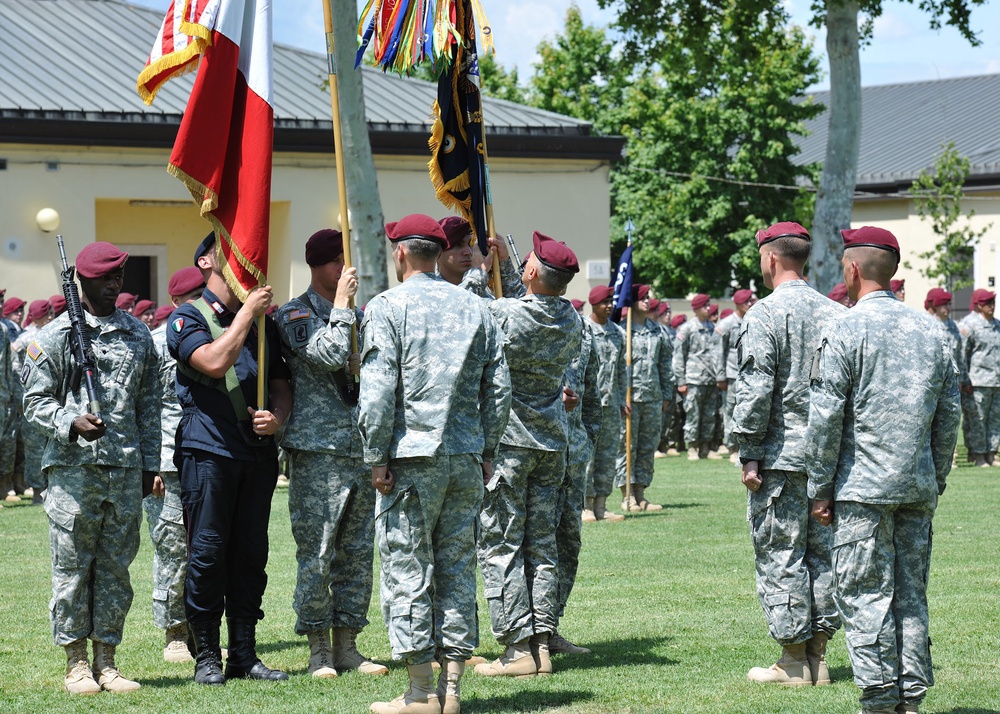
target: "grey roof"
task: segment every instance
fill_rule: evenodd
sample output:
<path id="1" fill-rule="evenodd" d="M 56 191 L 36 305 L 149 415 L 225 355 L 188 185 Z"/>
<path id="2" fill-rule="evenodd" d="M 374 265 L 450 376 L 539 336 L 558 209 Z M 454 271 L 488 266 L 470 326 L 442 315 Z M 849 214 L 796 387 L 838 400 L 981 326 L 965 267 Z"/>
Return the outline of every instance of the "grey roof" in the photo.
<path id="1" fill-rule="evenodd" d="M 858 187 L 906 185 L 912 182 L 923 169 L 931 168 L 943 144 L 954 141 L 959 152 L 970 159 L 971 167 L 970 179 L 1000 178 L 1000 130 L 997 123 L 1000 116 L 1000 74 L 868 87 L 862 89 L 862 129 L 857 181 Z M 806 124 L 811 134 L 798 142 L 802 152 L 795 158 L 798 163 L 822 162 L 825 157 L 829 115 L 825 112 Z M 813 95 L 814 101 L 824 104 L 829 103 L 829 92 L 818 92 Z"/>
<path id="2" fill-rule="evenodd" d="M 130 5 L 119 0 L 0 0 L 0 116 L 162 123 L 176 123 L 183 112 L 193 81 L 192 75 L 171 80 L 159 92 L 152 106 L 145 106 L 135 91 L 135 80 L 144 65 L 163 18 L 162 11 Z M 329 95 L 322 87 L 326 77 L 326 56 L 276 43 L 274 50 L 274 115 L 278 128 L 323 128 L 331 125 Z M 371 129 L 426 132 L 437 86 L 433 83 L 387 75 L 378 70 L 363 68 L 366 114 Z M 590 123 L 502 100 L 484 99 L 484 116 L 491 133 L 589 136 Z"/>

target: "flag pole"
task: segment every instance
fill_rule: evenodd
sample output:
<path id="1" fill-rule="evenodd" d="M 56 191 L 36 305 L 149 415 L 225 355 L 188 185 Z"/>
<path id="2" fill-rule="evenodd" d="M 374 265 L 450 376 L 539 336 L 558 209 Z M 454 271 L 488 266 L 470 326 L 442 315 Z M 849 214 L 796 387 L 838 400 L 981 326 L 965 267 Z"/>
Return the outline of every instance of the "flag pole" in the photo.
<path id="1" fill-rule="evenodd" d="M 493 238 L 496 234 L 489 173 L 486 132 L 484 117 L 482 127 L 483 164 L 484 170 L 485 213 L 487 224 L 488 237 Z M 490 275 L 490 281 L 494 298 L 503 298 L 502 285 L 498 253 L 494 251 Z M 480 90 L 480 111 L 483 112 L 482 92 Z"/>
<path id="2" fill-rule="evenodd" d="M 633 311 L 630 299 L 627 317 L 626 342 L 626 371 L 628 376 L 626 398 L 627 411 L 626 416 L 626 484 L 625 501 L 626 507 L 622 513 L 631 513 L 632 475 L 632 422 L 631 417 L 632 395 L 632 333 Z M 629 217 L 626 224 L 627 238 L 627 250 L 632 244 L 632 234 L 634 227 Z"/>
<path id="3" fill-rule="evenodd" d="M 335 155 L 343 246 L 344 269 L 352 267 L 349 215 L 341 125 L 341 117 L 337 77 L 337 67 L 334 52 L 334 40 L 332 0 L 322 0 L 328 59 L 328 78 L 330 89 Z M 358 338 L 356 322 L 351 327 L 351 353 L 358 353 Z M 353 313 L 355 299 L 351 298 L 348 305 Z"/>

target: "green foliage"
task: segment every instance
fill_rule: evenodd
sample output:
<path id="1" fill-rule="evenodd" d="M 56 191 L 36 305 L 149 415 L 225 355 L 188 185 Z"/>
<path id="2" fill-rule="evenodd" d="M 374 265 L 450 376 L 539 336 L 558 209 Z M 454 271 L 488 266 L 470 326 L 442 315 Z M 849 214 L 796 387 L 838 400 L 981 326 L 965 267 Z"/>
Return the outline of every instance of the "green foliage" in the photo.
<path id="1" fill-rule="evenodd" d="M 976 211 L 963 212 L 961 205 L 964 186 L 970 171 L 970 161 L 958 152 L 953 141 L 942 146 L 942 153 L 936 158 L 933 170 L 923 170 L 910 189 L 918 213 L 923 220 L 929 220 L 938 239 L 935 248 L 919 255 L 928 263 L 919 272 L 932 281 L 941 280 L 950 292 L 973 284 L 974 250 L 979 240 L 992 227 L 992 223 L 977 232 L 969 225 Z"/>
<path id="2" fill-rule="evenodd" d="M 989 0 L 901 0 L 911 5 L 916 4 L 922 10 L 929 14 L 929 24 L 932 29 L 939 30 L 945 25 L 953 27 L 973 46 L 979 46 L 982 42 L 971 27 L 971 12 L 974 7 L 986 4 Z M 864 19 L 860 28 L 861 39 L 866 42 L 871 39 L 874 22 L 881 15 L 885 4 L 884 0 L 859 0 L 859 10 Z M 830 3 L 838 0 L 814 0 L 811 5 L 814 15 L 811 21 L 812 25 L 819 28 L 825 24 L 826 10 Z M 603 3 L 607 0 L 598 0 Z"/>
<path id="3" fill-rule="evenodd" d="M 798 167 L 791 161 L 797 151 L 792 138 L 804 132 L 804 123 L 823 109 L 805 99 L 805 89 L 818 78 L 818 62 L 801 29 L 790 26 L 781 2 L 757 0 L 720 0 L 716 2 L 623 2 L 614 2 L 625 39 L 619 52 L 603 30 L 584 27 L 575 8 L 569 11 L 563 36 L 538 48 L 543 59 L 532 81 L 535 105 L 591 120 L 599 132 L 623 135 L 627 140 L 626 155 L 612 170 L 613 253 L 624 249 L 623 225 L 630 216 L 638 229 L 634 258 L 643 282 L 651 282 L 660 294 L 682 295 L 696 290 L 720 294 L 736 283 L 745 287 L 759 272 L 753 233 L 778 219 L 805 221 L 812 211 L 813 195 L 796 187 L 815 175 L 815 167 Z M 656 23 L 633 27 L 629 24 L 641 12 L 649 12 Z"/>

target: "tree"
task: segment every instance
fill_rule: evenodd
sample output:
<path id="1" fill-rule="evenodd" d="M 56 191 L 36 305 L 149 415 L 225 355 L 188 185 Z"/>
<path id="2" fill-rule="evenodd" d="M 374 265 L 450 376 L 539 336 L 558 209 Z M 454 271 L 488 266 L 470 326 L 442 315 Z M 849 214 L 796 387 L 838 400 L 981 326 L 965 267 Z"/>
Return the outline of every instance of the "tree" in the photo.
<path id="1" fill-rule="evenodd" d="M 815 286 L 824 292 L 838 281 L 838 261 L 842 248 L 839 230 L 849 227 L 860 142 L 860 92 L 861 86 L 859 44 L 870 40 L 873 22 L 882 12 L 885 0 L 812 0 L 813 25 L 827 27 L 827 47 L 830 63 L 830 105 L 828 141 L 812 225 L 814 248 L 811 268 Z M 727 0 L 598 0 L 601 6 L 619 9 L 618 25 L 626 35 L 628 50 L 640 56 L 655 57 L 662 47 L 676 41 L 677 33 L 668 29 L 671 24 L 689 24 L 699 32 L 707 32 Z M 976 6 L 985 4 L 988 0 L 900 0 L 920 7 L 928 13 L 931 28 L 939 29 L 944 25 L 954 26 L 973 47 L 981 43 L 971 28 L 971 11 Z M 680 46 L 680 51 L 709 62 L 712 58 L 695 44 Z M 859 33 L 859 16 L 865 18 Z"/>
<path id="2" fill-rule="evenodd" d="M 936 158 L 933 170 L 923 170 L 910 189 L 920 218 L 931 221 L 934 233 L 940 238 L 934 248 L 920 255 L 927 263 L 919 272 L 933 281 L 941 280 L 949 292 L 973 285 L 972 273 L 975 247 L 981 238 L 992 227 L 992 223 L 977 232 L 971 226 L 971 220 L 975 215 L 975 210 L 963 213 L 961 205 L 964 186 L 969 174 L 970 162 L 957 151 L 954 142 L 942 146 L 942 153 Z"/>
<path id="3" fill-rule="evenodd" d="M 538 50 L 543 59 L 532 80 L 535 104 L 593 121 L 598 131 L 627 137 L 625 157 L 612 168 L 613 252 L 624 248 L 623 224 L 630 216 L 637 227 L 634 260 L 643 280 L 669 296 L 698 290 L 721 294 L 735 283 L 746 286 L 759 273 L 753 233 L 775 220 L 795 220 L 811 208 L 811 195 L 795 185 L 813 175 L 808 167 L 797 167 L 791 160 L 797 151 L 792 138 L 820 108 L 805 100 L 804 89 L 816 76 L 818 65 L 801 31 L 788 26 L 787 15 L 778 2 L 758 0 L 726 0 L 715 4 L 709 17 L 661 17 L 657 36 L 670 41 L 635 45 L 618 54 L 603 30 L 584 27 L 575 8 L 568 12 L 564 36 Z"/>

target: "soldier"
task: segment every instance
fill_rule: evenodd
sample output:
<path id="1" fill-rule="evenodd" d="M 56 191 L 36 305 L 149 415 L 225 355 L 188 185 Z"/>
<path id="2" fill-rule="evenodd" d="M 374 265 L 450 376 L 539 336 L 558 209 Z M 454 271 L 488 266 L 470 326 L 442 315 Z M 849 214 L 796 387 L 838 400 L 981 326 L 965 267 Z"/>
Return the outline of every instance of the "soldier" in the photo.
<path id="1" fill-rule="evenodd" d="M 458 216 L 449 216 L 438 221 L 448 241 L 438 260 L 438 273 L 448 282 L 489 300 L 495 298 L 488 288 L 489 276 L 487 270 L 492 265 L 494 252 L 499 262 L 503 294 L 507 297 L 518 297 L 524 294 L 524 288 L 520 281 L 520 275 L 510 262 L 506 241 L 496 238 L 489 238 L 490 250 L 483 263 L 483 267 L 473 266 L 473 254 L 481 255 L 478 248 L 474 247 L 474 237 L 468 221 Z"/>
<path id="2" fill-rule="evenodd" d="M 176 361 L 168 352 L 166 326 L 152 330 L 162 399 L 161 426 L 161 445 L 159 471 L 154 480 L 152 490 L 143 500 L 153 552 L 152 574 L 153 582 L 152 614 L 155 626 L 165 631 L 164 662 L 185 663 L 193 660 L 188 647 L 188 631 L 184 602 L 184 586 L 188 553 L 179 475 L 174 460 L 176 434 L 181 418 L 181 410 L 176 391 Z M 205 286 L 205 281 L 199 269 L 190 265 L 174 273 L 168 283 L 168 293 L 174 306 L 192 302 L 200 298 Z"/>
<path id="3" fill-rule="evenodd" d="M 973 407 L 976 419 L 970 423 L 968 448 L 973 457 L 975 466 L 992 466 L 1000 443 L 1000 322 L 994 318 L 996 292 L 978 289 L 973 296 L 974 308 L 980 319 L 970 321 L 965 336 L 963 350 L 963 360 L 973 391 Z"/>
<path id="4" fill-rule="evenodd" d="M 138 296 L 127 292 L 121 292 L 116 302 L 116 307 L 126 313 L 133 314 L 134 307 Z"/>
<path id="5" fill-rule="evenodd" d="M 334 678 L 339 671 L 357 670 L 372 675 L 388 674 L 388 669 L 357 652 L 356 637 L 366 625 L 373 583 L 375 492 L 370 485 L 370 470 L 363 462 L 361 436 L 357 426 L 357 404 L 353 381 L 360 372 L 360 356 L 351 351 L 351 330 L 364 316 L 349 305 L 358 288 L 356 268 L 345 269 L 342 232 L 326 228 L 313 234 L 305 244 L 305 258 L 311 272 L 311 282 L 306 292 L 282 306 L 276 314 L 285 358 L 291 369 L 293 391 L 297 395 L 281 444 L 289 457 L 294 476 L 289 485 L 288 500 L 292 531 L 297 547 L 298 574 L 293 606 L 297 614 L 296 633 L 307 636 L 310 648 L 309 672 L 317 678 Z"/>
<path id="6" fill-rule="evenodd" d="M 952 320 L 951 315 L 953 304 L 953 295 L 942 288 L 932 288 L 927 294 L 924 305 L 926 311 L 936 319 L 938 325 L 944 330 L 951 348 L 953 358 L 959 370 L 959 385 L 963 416 L 963 427 L 967 428 L 966 401 L 973 402 L 973 390 L 963 356 L 963 339 L 958 325 Z"/>
<path id="7" fill-rule="evenodd" d="M 156 304 L 152 300 L 144 299 L 136 302 L 133 314 L 136 318 L 143 322 L 151 331 L 154 326 Z"/>
<path id="8" fill-rule="evenodd" d="M 890 281 L 890 290 L 899 301 L 905 302 L 905 279 L 899 279 Z"/>
<path id="9" fill-rule="evenodd" d="M 65 297 L 59 293 L 48 298 L 53 311 L 53 318 L 57 317 L 66 311 L 67 306 Z"/>
<path id="10" fill-rule="evenodd" d="M 710 299 L 708 295 L 698 294 L 690 301 L 696 319 L 685 323 L 678 329 L 675 350 L 673 354 L 673 372 L 679 394 L 683 395 L 686 420 L 684 427 L 684 439 L 687 443 L 689 460 L 721 458 L 711 450 L 715 421 L 718 392 L 727 386 L 717 361 L 719 338 L 715 331 L 715 326 L 709 319 Z"/>
<path id="11" fill-rule="evenodd" d="M 11 359 L 12 345 L 9 339 L 6 326 L 0 321 L 0 495 L 5 495 L 7 491 L 7 484 L 10 477 L 10 470 L 13 465 L 13 459 L 5 439 L 10 421 L 17 412 L 14 408 L 15 393 L 14 388 L 15 373 Z"/>
<path id="12" fill-rule="evenodd" d="M 492 663 L 476 665 L 475 672 L 487 676 L 528 676 L 553 672 L 547 642 L 556 628 L 558 608 L 557 514 L 554 508 L 566 469 L 567 417 L 562 401 L 564 376 L 572 360 L 580 354 L 583 325 L 569 301 L 560 297 L 579 269 L 575 254 L 565 245 L 535 231 L 522 278 L 527 293 L 524 298 L 492 301 L 489 306 L 506 338 L 505 353 L 510 368 L 513 395 L 510 419 L 502 438 L 494 473 L 486 487 L 480 521 L 479 558 L 494 635 L 506 648 L 504 654 Z"/>
<path id="13" fill-rule="evenodd" d="M 36 492 L 40 494 L 45 490 L 45 482 L 41 467 L 42 454 L 44 450 L 46 438 L 45 432 L 26 420 L 22 414 L 18 438 L 20 442 L 17 446 L 18 454 L 14 483 L 15 492 L 33 496 Z M 38 331 L 53 320 L 52 308 L 48 300 L 35 300 L 30 303 L 24 327 L 13 345 L 14 369 L 19 373 L 25 362 L 25 353 L 29 345 L 37 339 Z"/>
<path id="14" fill-rule="evenodd" d="M 888 286 L 900 259 L 898 242 L 890 232 L 873 226 L 842 231 L 845 248 L 843 262 L 845 283 L 856 306 L 826 328 L 813 370 L 807 435 L 807 465 L 813 516 L 825 526 L 833 522 L 833 565 L 837 584 L 834 597 L 844 623 L 847 646 L 864 713 L 916 712 L 932 682 L 926 589 L 931 546 L 931 525 L 938 498 L 944 491 L 957 439 L 959 412 L 957 371 L 945 338 L 928 317 L 910 309 L 894 298 Z"/>
<path id="15" fill-rule="evenodd" d="M 848 294 L 846 285 L 843 283 L 837 283 L 827 295 L 828 298 L 848 308 L 852 306 L 851 300 Z"/>
<path id="16" fill-rule="evenodd" d="M 159 465 L 160 433 L 160 402 L 152 340 L 144 325 L 115 308 L 128 255 L 109 243 L 97 242 L 87 245 L 77 256 L 76 267 L 85 308 L 83 329 L 91 347 L 102 411 L 92 415 L 86 385 L 71 359 L 70 318 L 62 316 L 39 334 L 28 347 L 21 380 L 25 383 L 24 408 L 26 417 L 49 435 L 41 462 L 48 482 L 44 505 L 49 521 L 53 590 L 50 610 L 55 644 L 66 648 L 68 669 L 63 684 L 70 694 L 93 694 L 101 691 L 128 692 L 141 685 L 124 677 L 115 665 L 115 655 L 133 595 L 128 569 L 138 550 L 143 484 L 151 483 Z M 93 640 L 93 670 L 88 662 L 87 639 Z"/>
<path id="17" fill-rule="evenodd" d="M 411 687 L 396 701 L 372 704 L 375 714 L 401 714 L 445 711 L 454 714 L 460 711 L 460 679 L 478 639 L 475 566 L 475 524 L 482 498 L 484 481 L 491 479 L 498 441 L 507 421 L 510 402 L 509 373 L 503 352 L 503 337 L 484 302 L 434 275 L 435 265 L 447 240 L 439 224 L 428 216 L 412 215 L 386 226 L 399 285 L 371 299 L 364 316 L 359 419 L 365 462 L 371 466 L 372 484 L 379 493 L 376 504 L 376 534 L 381 566 L 382 608 L 395 660 L 405 661 Z M 436 653 L 441 657 L 441 675 L 435 688 L 432 665 Z"/>
<path id="18" fill-rule="evenodd" d="M 196 646 L 195 683 L 220 686 L 228 679 L 288 680 L 288 674 L 267 667 L 256 654 L 256 624 L 263 616 L 261 604 L 267 578 L 265 571 L 268 553 L 267 528 L 278 469 L 275 436 L 291 410 L 290 372 L 281 355 L 280 338 L 272 319 L 265 318 L 265 362 L 267 373 L 264 403 L 255 408 L 259 368 L 257 322 L 271 304 L 272 292 L 270 285 L 251 291 L 242 305 L 223 277 L 214 233 L 206 237 L 195 252 L 195 261 L 207 282 L 200 299 L 177 307 L 167 327 L 168 351 L 177 361 L 176 390 L 183 413 L 178 429 L 174 462 L 179 471 L 189 554 L 185 585 L 185 612 Z M 222 671 L 219 632 L 223 613 L 228 617 L 228 655 L 224 676 Z"/>
<path id="19" fill-rule="evenodd" d="M 627 475 L 626 448 L 626 428 L 621 428 L 616 470 L 616 486 L 620 488 L 623 497 L 622 510 L 633 512 L 662 510 L 662 505 L 649 502 L 645 497 L 645 490 L 651 483 L 653 477 L 654 453 L 661 436 L 663 416 L 669 408 L 674 391 L 673 373 L 671 369 L 672 347 L 659 325 L 649 318 L 649 285 L 633 286 L 632 317 L 631 461 L 632 474 Z M 626 477 L 631 479 L 632 495 L 626 500 Z"/>
<path id="20" fill-rule="evenodd" d="M 21 324 L 23 320 L 24 316 L 25 301 L 17 297 L 11 297 L 4 300 L 2 310 L 2 317 L 11 341 L 15 340 L 22 330 Z"/>
<path id="21" fill-rule="evenodd" d="M 970 388 L 969 392 L 960 389 L 960 396 L 962 411 L 962 422 L 963 442 L 967 448 L 967 460 L 974 463 L 977 455 L 971 450 L 970 445 L 972 440 L 970 434 L 982 428 L 975 405 L 974 397 Z M 964 342 L 972 326 L 983 318 L 976 309 L 977 301 L 980 296 L 989 292 L 983 289 L 975 289 L 971 295 L 968 313 L 956 323 L 963 341 L 961 364 L 960 369 L 964 369 L 966 374 L 968 374 L 964 359 Z M 979 466 L 986 462 L 984 456 Z"/>
<path id="22" fill-rule="evenodd" d="M 748 489 L 748 517 L 755 554 L 757 593 L 772 636 L 782 647 L 782 657 L 770 668 L 752 667 L 747 676 L 752 681 L 799 686 L 830 684 L 825 657 L 827 641 L 840 626 L 834 603 L 830 531 L 811 519 L 807 490 L 805 434 L 808 420 L 809 373 L 824 328 L 846 309 L 817 293 L 802 277 L 811 249 L 811 238 L 807 230 L 795 222 L 781 222 L 756 233 L 763 283 L 773 292 L 746 312 L 732 351 L 737 353 L 736 403 L 733 413 L 733 430 L 739 444 L 743 483 Z"/>
<path id="23" fill-rule="evenodd" d="M 588 321 L 595 343 L 595 356 L 598 366 L 597 382 L 600 391 L 602 412 L 601 426 L 587 470 L 586 497 L 582 520 L 586 522 L 606 520 L 611 521 L 624 521 L 624 516 L 608 511 L 606 507 L 606 501 L 612 490 L 623 418 L 632 410 L 626 403 L 627 375 L 625 360 L 625 340 L 623 331 L 610 318 L 613 307 L 614 287 L 603 285 L 593 288 L 587 298 L 593 309 Z"/>
<path id="24" fill-rule="evenodd" d="M 581 526 L 585 500 L 587 472 L 602 425 L 601 395 L 598 385 L 598 369 L 595 337 L 589 325 L 594 323 L 581 317 L 582 333 L 580 352 L 570 365 L 565 377 L 564 402 L 568 410 L 568 444 L 566 458 L 566 473 L 559 497 L 559 516 L 556 529 L 558 584 L 558 598 L 557 621 L 563 617 L 570 594 L 575 583 L 581 547 Z M 590 650 L 572 643 L 554 630 L 549 637 L 549 654 L 589 654 Z"/>
<path id="25" fill-rule="evenodd" d="M 739 369 L 736 344 L 741 328 L 743 317 L 756 300 L 752 291 L 748 289 L 736 290 L 733 296 L 735 308 L 728 316 L 721 317 L 715 331 L 719 336 L 719 369 L 725 376 L 728 388 L 722 393 L 724 415 L 724 434 L 723 443 L 730 452 L 730 461 L 735 464 L 739 462 L 738 448 L 734 434 L 732 420 L 736 397 L 734 389 Z"/>

